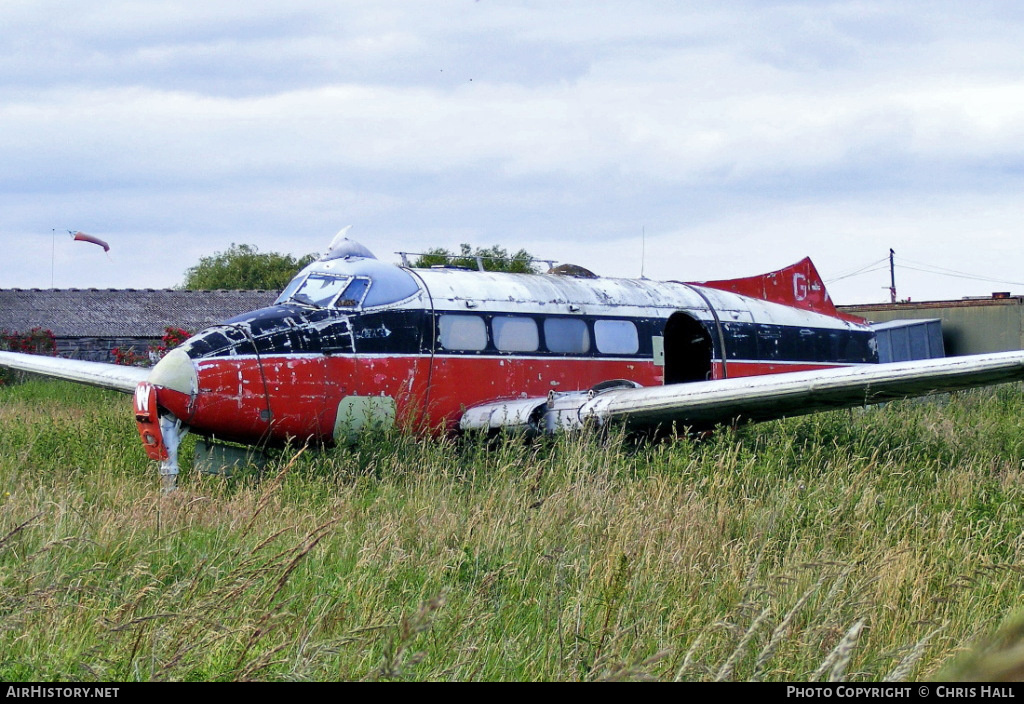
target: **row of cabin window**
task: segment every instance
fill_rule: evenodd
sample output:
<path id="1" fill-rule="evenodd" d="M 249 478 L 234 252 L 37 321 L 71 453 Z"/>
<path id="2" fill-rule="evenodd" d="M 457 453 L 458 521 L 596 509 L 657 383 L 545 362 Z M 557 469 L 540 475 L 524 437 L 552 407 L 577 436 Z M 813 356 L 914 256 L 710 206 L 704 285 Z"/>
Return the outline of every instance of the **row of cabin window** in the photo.
<path id="1" fill-rule="evenodd" d="M 521 316 L 504 316 L 496 315 L 489 320 L 494 349 L 503 352 L 536 352 L 541 349 L 540 328 L 543 327 L 544 347 L 548 352 L 563 354 L 585 354 L 591 351 L 591 329 L 586 320 L 575 318 L 544 318 L 540 327 L 536 318 Z M 488 348 L 488 331 L 486 318 L 476 315 L 441 315 L 439 321 L 441 347 L 455 351 L 482 351 Z M 636 324 L 627 320 L 595 320 L 593 324 L 593 342 L 600 354 L 636 355 L 640 347 Z"/>

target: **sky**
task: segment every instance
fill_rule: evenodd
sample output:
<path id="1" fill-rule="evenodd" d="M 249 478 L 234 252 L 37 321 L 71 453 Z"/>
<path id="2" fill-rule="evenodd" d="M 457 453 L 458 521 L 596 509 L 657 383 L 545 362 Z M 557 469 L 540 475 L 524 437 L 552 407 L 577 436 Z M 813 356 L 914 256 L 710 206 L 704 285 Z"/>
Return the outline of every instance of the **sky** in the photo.
<path id="1" fill-rule="evenodd" d="M 889 249 L 895 250 L 897 297 L 919 301 L 1024 291 L 1024 4 L 1007 1 L 727 0 L 712 3 L 681 0 L 338 0 L 331 2 L 108 1 L 6 0 L 0 5 L 0 288 L 162 288 L 180 285 L 189 266 L 236 243 L 299 256 L 324 250 L 341 227 L 385 261 L 399 261 L 394 252 L 495 245 L 589 268 L 602 276 L 694 281 L 739 277 L 774 270 L 811 256 L 837 304 L 889 300 Z M 67 231 L 83 231 L 109 242 L 110 250 L 72 240 Z"/>

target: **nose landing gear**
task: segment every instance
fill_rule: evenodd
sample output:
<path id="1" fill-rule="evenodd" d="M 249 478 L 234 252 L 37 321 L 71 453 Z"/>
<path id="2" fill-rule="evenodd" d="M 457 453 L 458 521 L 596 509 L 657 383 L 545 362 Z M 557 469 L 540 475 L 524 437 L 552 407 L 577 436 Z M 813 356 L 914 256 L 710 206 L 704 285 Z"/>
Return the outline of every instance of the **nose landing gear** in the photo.
<path id="1" fill-rule="evenodd" d="M 138 384 L 134 396 L 134 410 L 140 436 L 145 450 L 149 458 L 160 462 L 161 491 L 168 493 L 176 490 L 176 482 L 179 471 L 178 460 L 178 451 L 181 441 L 188 432 L 188 427 L 171 413 L 160 409 L 157 402 L 157 390 L 155 386 L 146 382 Z"/>

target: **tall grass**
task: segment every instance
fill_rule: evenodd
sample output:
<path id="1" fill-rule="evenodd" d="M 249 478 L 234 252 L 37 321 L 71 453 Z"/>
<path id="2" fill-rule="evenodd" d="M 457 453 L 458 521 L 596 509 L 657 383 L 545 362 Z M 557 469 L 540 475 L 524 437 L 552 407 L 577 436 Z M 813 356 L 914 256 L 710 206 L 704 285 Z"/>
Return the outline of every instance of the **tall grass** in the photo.
<path id="1" fill-rule="evenodd" d="M 0 393 L 0 680 L 617 680 L 865 680 L 1011 676 L 1021 668 L 1024 629 L 1014 617 L 1021 601 L 1024 558 L 1022 390 L 1015 385 L 854 412 L 836 412 L 722 432 L 700 441 L 640 442 L 615 434 L 576 434 L 537 441 L 429 440 L 397 434 L 368 435 L 352 448 L 283 451 L 265 470 L 226 477 L 184 472 L 177 493 L 165 497 L 137 438 L 126 397 L 50 381 L 30 381 Z"/>

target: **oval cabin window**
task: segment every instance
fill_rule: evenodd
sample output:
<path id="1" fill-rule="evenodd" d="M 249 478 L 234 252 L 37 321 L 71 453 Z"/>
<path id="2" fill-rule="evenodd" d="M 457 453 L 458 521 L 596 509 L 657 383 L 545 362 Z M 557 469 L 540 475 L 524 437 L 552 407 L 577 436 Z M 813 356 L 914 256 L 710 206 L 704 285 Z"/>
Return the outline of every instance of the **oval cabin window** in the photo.
<path id="1" fill-rule="evenodd" d="M 440 336 L 440 343 L 442 347 L 449 350 L 478 351 L 484 350 L 487 345 L 487 333 L 485 321 L 482 317 L 473 315 L 441 315 L 439 320 Z"/>
<path id="2" fill-rule="evenodd" d="M 516 316 L 495 316 L 492 321 L 492 328 L 496 347 L 499 351 L 512 352 L 533 352 L 539 350 L 539 335 L 536 321 L 531 318 Z"/>
<path id="3" fill-rule="evenodd" d="M 639 343 L 637 328 L 633 322 L 620 320 L 597 320 L 594 325 L 596 347 L 601 354 L 624 354 L 629 355 L 638 353 Z"/>

